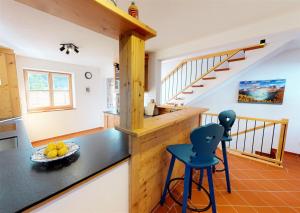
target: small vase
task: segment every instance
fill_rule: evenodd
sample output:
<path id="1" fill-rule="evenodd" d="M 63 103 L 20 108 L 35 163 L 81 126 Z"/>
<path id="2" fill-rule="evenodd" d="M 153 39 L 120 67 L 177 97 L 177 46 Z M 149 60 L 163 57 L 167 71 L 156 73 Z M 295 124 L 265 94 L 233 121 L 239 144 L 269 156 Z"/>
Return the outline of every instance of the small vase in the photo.
<path id="1" fill-rule="evenodd" d="M 129 5 L 128 11 L 129 15 L 130 15 L 138 19 L 138 7 L 136 6 L 134 1 L 132 1 L 130 7 Z"/>

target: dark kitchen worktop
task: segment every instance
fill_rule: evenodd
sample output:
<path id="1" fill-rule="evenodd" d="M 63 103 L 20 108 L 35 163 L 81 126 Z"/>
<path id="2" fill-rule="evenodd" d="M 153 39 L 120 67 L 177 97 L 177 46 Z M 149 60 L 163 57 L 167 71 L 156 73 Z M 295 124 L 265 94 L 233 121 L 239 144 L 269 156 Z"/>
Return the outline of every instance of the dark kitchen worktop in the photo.
<path id="1" fill-rule="evenodd" d="M 0 152 L 0 211 L 5 213 L 22 211 L 31 207 L 59 193 L 84 180 L 130 157 L 128 146 L 128 136 L 114 129 L 107 129 L 105 131 L 68 140 L 77 143 L 80 147 L 80 151 L 76 154 L 69 158 L 55 163 L 45 165 L 41 164 L 37 164 L 30 161 L 30 157 L 35 149 L 31 147 L 22 120 L 12 121 L 17 123 L 17 131 L 7 132 L 7 136 L 15 135 L 18 136 L 18 149 L 8 150 Z M 1 132 L 1 137 L 5 134 Z"/>

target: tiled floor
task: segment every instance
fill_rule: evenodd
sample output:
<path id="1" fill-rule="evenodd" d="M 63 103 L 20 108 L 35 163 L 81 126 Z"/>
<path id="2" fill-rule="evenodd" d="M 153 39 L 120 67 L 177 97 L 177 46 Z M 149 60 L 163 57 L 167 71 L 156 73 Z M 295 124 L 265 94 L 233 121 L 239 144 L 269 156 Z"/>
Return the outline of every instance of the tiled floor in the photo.
<path id="1" fill-rule="evenodd" d="M 232 191 L 230 195 L 226 190 L 226 185 L 224 172 L 214 174 L 214 181 L 217 209 L 219 213 L 293 213 L 300 212 L 300 157 L 289 154 L 284 155 L 284 168 L 278 168 L 250 160 L 231 155 L 229 155 L 230 172 Z M 153 212 L 156 213 L 177 213 L 181 212 L 181 207 L 173 202 L 169 195 L 164 206 L 157 206 Z M 208 198 L 206 198 L 203 191 L 197 191 L 196 187 L 193 183 L 193 191 L 192 198 L 189 204 L 199 207 L 203 206 L 208 203 Z M 179 198 L 182 198 L 183 187 L 183 183 L 177 183 L 174 192 Z M 204 187 L 208 189 L 206 176 L 205 176 Z M 197 173 L 194 178 L 194 180 L 198 180 L 199 174 Z M 210 208 L 207 212 L 211 212 Z"/>

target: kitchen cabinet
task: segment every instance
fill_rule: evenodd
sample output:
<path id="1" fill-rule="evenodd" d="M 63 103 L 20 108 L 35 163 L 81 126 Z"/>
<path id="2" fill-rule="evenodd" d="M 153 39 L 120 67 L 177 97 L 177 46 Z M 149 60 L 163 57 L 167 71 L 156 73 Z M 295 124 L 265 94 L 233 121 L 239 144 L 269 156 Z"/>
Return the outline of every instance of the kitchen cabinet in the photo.
<path id="1" fill-rule="evenodd" d="M 108 111 L 106 112 L 104 112 L 104 127 L 105 129 L 109 128 L 113 128 L 118 125 L 119 125 L 120 121 L 120 118 L 118 114 L 117 113 L 113 113 Z"/>
<path id="2" fill-rule="evenodd" d="M 18 84 L 17 74 L 16 70 L 15 57 L 14 52 L 11 50 L 6 48 L 0 47 L 0 103 L 1 101 L 0 108 L 0 120 L 3 119 L 17 117 L 21 115 L 20 102 Z"/>

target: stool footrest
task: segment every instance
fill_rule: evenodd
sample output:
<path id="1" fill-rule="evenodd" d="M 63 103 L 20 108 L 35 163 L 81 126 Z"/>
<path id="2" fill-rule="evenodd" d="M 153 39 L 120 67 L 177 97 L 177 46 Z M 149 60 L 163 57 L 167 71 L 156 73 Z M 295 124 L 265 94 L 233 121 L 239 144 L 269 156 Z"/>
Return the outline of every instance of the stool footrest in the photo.
<path id="1" fill-rule="evenodd" d="M 200 184 L 200 188 L 202 188 L 205 193 L 208 197 L 209 199 L 209 203 L 206 207 L 202 208 L 198 208 L 192 207 L 188 205 L 187 204 L 187 209 L 188 209 L 195 212 L 200 212 L 207 211 L 211 206 L 212 205 L 209 192 L 202 186 Z M 184 179 L 185 178 L 178 177 L 176 178 L 174 178 L 170 180 L 168 185 L 167 188 L 168 191 L 170 196 L 174 202 L 181 206 L 182 206 L 182 202 L 178 201 L 175 197 L 170 189 L 170 186 L 173 181 L 183 181 Z M 195 181 L 192 179 L 192 183 L 193 183 L 199 186 L 199 184 Z"/>
<path id="2" fill-rule="evenodd" d="M 218 161 L 221 161 L 223 165 L 223 168 L 221 169 L 217 169 L 214 171 L 218 172 L 222 172 L 225 171 L 224 160 L 219 157 L 216 155 L 214 156 L 220 160 Z"/>

